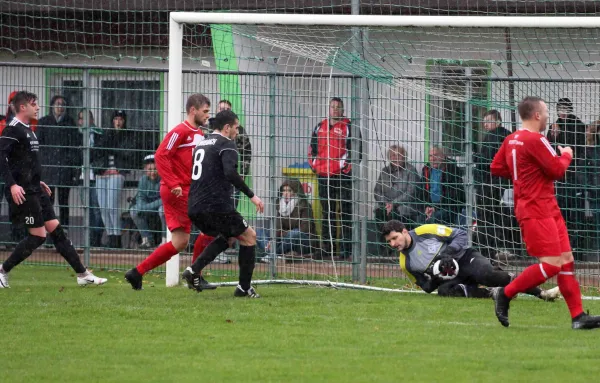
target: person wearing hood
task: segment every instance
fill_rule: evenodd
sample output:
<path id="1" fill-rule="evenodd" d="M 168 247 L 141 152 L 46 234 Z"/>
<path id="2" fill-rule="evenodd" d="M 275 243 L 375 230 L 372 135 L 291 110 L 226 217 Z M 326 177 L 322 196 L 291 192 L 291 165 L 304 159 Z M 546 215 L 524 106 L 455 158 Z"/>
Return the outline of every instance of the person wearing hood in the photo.
<path id="1" fill-rule="evenodd" d="M 374 189 L 374 199 L 379 205 L 375 211 L 376 220 L 381 223 L 386 222 L 393 219 L 401 221 L 410 227 L 418 222 L 420 217 L 419 211 L 416 209 L 417 195 L 420 177 L 415 167 L 409 163 L 406 158 L 406 149 L 399 145 L 393 144 L 388 150 L 388 158 L 390 163 L 382 169 L 378 180 Z"/>
<path id="2" fill-rule="evenodd" d="M 581 248 L 584 242 L 585 228 L 585 176 L 586 154 L 586 136 L 587 126 L 575 115 L 572 101 L 568 98 L 560 98 L 556 106 L 558 118 L 552 125 L 548 133 L 548 140 L 558 152 L 558 146 L 570 146 L 573 150 L 573 159 L 564 179 L 556 182 L 556 188 L 557 200 L 567 224 L 575 230 L 570 230 L 571 242 L 574 249 Z"/>
<path id="3" fill-rule="evenodd" d="M 96 175 L 96 184 L 101 215 L 109 240 L 109 248 L 121 248 L 121 214 L 120 205 L 122 192 L 124 185 L 124 175 L 137 168 L 137 151 L 144 146 L 138 143 L 135 132 L 127 129 L 127 116 L 124 110 L 116 110 L 111 121 L 111 128 L 105 129 L 98 142 L 93 147 L 93 168 Z"/>
<path id="4" fill-rule="evenodd" d="M 312 248 L 311 243 L 316 234 L 312 209 L 304 192 L 300 181 L 296 179 L 285 179 L 279 189 L 279 197 L 276 203 L 277 217 L 276 215 L 275 238 L 275 251 L 276 255 L 282 255 L 291 253 L 295 253 L 301 255 L 306 255 L 312 253 Z M 269 238 L 264 231 L 259 230 L 258 237 L 258 243 L 261 248 L 266 249 Z"/>
<path id="5" fill-rule="evenodd" d="M 77 129 L 75 120 L 68 114 L 67 103 L 63 95 L 56 95 L 51 99 L 49 113 L 39 120 L 36 134 L 40 143 L 40 159 L 43 165 L 42 170 L 42 178 L 49 181 L 49 185 L 52 189 L 56 188 L 55 197 L 58 201 L 61 224 L 68 227 L 70 223 L 69 216 L 69 195 L 72 187 L 77 185 L 80 168 L 82 161 L 80 147 L 83 140 Z"/>

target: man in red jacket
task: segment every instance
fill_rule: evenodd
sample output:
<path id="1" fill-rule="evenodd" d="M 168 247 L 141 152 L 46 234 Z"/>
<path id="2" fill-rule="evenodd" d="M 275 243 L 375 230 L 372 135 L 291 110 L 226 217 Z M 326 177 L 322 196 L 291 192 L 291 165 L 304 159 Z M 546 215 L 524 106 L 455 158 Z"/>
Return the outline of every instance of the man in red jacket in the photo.
<path id="1" fill-rule="evenodd" d="M 335 221 L 336 209 L 338 202 L 340 204 L 342 233 L 341 240 L 340 256 L 345 259 L 351 259 L 352 213 L 352 182 L 351 171 L 353 158 L 358 163 L 361 159 L 361 151 L 360 132 L 358 128 L 353 129 L 349 119 L 344 116 L 344 107 L 342 99 L 334 96 L 329 103 L 329 117 L 317 124 L 313 130 L 308 156 L 309 164 L 318 177 L 318 190 L 322 208 L 322 231 L 323 249 L 327 254 L 332 251 L 332 239 L 335 226 L 331 227 L 331 222 Z"/>
<path id="2" fill-rule="evenodd" d="M 193 162 L 192 155 L 193 150 L 204 138 L 200 127 L 206 124 L 210 110 L 210 100 L 202 94 L 193 94 L 188 99 L 186 105 L 187 119 L 168 132 L 155 154 L 155 163 L 161 179 L 160 195 L 162 200 L 167 227 L 172 234 L 172 240 L 160 246 L 142 262 L 138 266 L 126 272 L 125 277 L 135 290 L 142 290 L 142 276 L 147 272 L 167 262 L 171 257 L 185 249 L 189 241 L 192 223 L 188 215 L 188 195 L 191 183 L 192 169 Z M 194 248 L 194 260 L 214 238 L 201 235 L 197 238 Z M 201 277 L 202 289 L 213 289 L 217 287 L 210 284 Z"/>
<path id="3" fill-rule="evenodd" d="M 537 97 L 527 97 L 520 102 L 518 109 L 523 125 L 521 129 L 509 135 L 502 144 L 491 165 L 491 171 L 494 176 L 512 179 L 514 187 L 514 197 L 515 213 L 528 253 L 539 259 L 540 263 L 528 267 L 507 286 L 494 289 L 493 294 L 496 315 L 502 326 L 509 327 L 508 313 L 510 300 L 520 292 L 524 292 L 543 283 L 557 274 L 558 285 L 570 311 L 573 329 L 588 329 L 600 327 L 600 316 L 591 316 L 583 312 L 579 283 L 575 277 L 574 260 L 569 240 L 567 229 L 555 196 L 554 182 L 563 178 L 573 156 L 571 147 L 557 147 L 562 155 L 558 156 L 542 132 L 546 129 L 548 120 L 548 108 L 544 101 Z"/>

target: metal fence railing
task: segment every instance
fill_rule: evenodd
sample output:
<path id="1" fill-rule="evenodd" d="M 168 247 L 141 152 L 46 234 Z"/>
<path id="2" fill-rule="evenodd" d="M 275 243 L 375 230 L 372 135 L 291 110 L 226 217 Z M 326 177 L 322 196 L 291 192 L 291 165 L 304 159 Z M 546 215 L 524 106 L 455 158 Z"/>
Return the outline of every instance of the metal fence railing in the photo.
<path id="1" fill-rule="evenodd" d="M 385 214 L 385 197 L 376 193 L 384 167 L 389 165 L 389 146 L 403 146 L 412 184 L 410 199 L 400 203 L 416 212 L 408 223 L 415 225 L 431 221 L 424 212 L 431 204 L 431 184 L 426 173 L 434 145 L 446 148 L 449 159 L 456 163 L 455 181 L 445 184 L 449 215 L 439 221 L 469 229 L 475 246 L 489 249 L 486 255 L 518 267 L 525 259 L 511 204 L 509 186 L 493 186 L 490 199 L 477 176 L 467 176 L 477 163 L 477 155 L 487 145 L 481 119 L 486 109 L 499 108 L 506 128 L 514 129 L 519 123 L 512 120 L 511 92 L 517 99 L 528 93 L 546 97 L 552 110 L 559 97 L 571 97 L 575 112 L 585 124 L 592 124 L 599 116 L 600 85 L 593 81 L 574 80 L 557 82 L 487 79 L 487 98 L 460 103 L 426 97 L 426 79 L 414 79 L 415 87 L 395 88 L 373 81 L 361 82 L 368 92 L 368 98 L 358 99 L 356 77 L 301 74 L 238 73 L 243 109 L 237 111 L 251 146 L 251 165 L 246 180 L 268 205 L 264 215 L 256 216 L 247 200 L 241 199 L 238 209 L 260 230 L 262 243 L 271 238 L 271 246 L 261 251 L 260 256 L 279 255 L 277 262 L 262 263 L 257 272 L 267 276 L 277 275 L 289 278 L 332 278 L 382 281 L 400 276 L 396 256 L 383 244 L 378 231 Z M 38 94 L 41 111 L 37 126 L 44 166 L 44 180 L 55 189 L 57 212 L 75 246 L 81 250 L 87 265 L 123 270 L 137 263 L 163 240 L 164 233 L 158 210 L 144 211 L 151 247 L 142 246 L 144 234 L 136 224 L 140 211 L 136 204 L 141 193 L 156 196 L 156 180 L 150 179 L 151 190 L 138 190 L 142 176 L 154 177 L 143 159 L 154 152 L 166 130 L 167 72 L 161 69 L 0 64 L 0 104 L 7 108 L 6 99 L 12 90 L 25 89 Z M 588 283 L 595 285 L 600 216 L 598 200 L 598 150 L 594 133 L 586 135 L 585 128 L 575 134 L 578 142 L 586 142 L 567 182 L 559 184 L 558 190 L 573 237 L 572 242 L 578 260 L 588 262 Z M 346 104 L 345 112 L 362 136 L 354 135 L 350 157 L 354 164 L 349 189 L 338 202 L 324 179 L 318 180 L 306 163 L 313 130 L 326 116 L 330 97 L 340 96 Z M 308 250 L 296 248 L 277 254 L 278 205 L 282 183 L 291 178 L 299 180 L 299 192 L 310 206 L 311 242 Z M 211 99 L 213 109 L 221 98 L 218 72 L 192 71 L 184 73 L 184 99 L 191 93 L 202 92 Z M 0 242 L 6 246 L 2 258 L 20 238 L 22 229 L 9 225 L 7 204 L 3 199 L 0 210 Z M 350 216 L 324 216 L 322 199 L 336 202 L 331 207 L 350 206 Z M 54 250 L 40 250 L 31 260 L 51 264 L 59 260 Z M 237 262 L 214 265 L 212 271 L 224 276 L 237 273 Z M 111 178 L 105 172 L 112 157 L 120 176 Z M 331 222 L 332 239 L 325 242 L 322 231 L 324 222 Z M 386 190 L 404 190 L 407 186 L 396 180 Z M 342 254 L 344 240 L 351 243 L 349 254 Z M 114 132 L 118 119 L 124 120 L 118 134 Z M 349 225 L 351 235 L 343 236 L 343 225 Z M 230 262 L 235 258 L 226 255 L 221 262 Z M 185 253 L 182 263 L 190 262 Z"/>

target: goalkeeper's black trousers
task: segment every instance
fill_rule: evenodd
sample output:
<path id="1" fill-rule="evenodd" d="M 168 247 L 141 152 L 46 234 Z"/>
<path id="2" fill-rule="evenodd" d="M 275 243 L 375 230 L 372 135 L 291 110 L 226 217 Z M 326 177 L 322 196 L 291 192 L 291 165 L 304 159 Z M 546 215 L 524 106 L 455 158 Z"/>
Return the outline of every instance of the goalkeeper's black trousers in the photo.
<path id="1" fill-rule="evenodd" d="M 458 262 L 459 268 L 457 277 L 438 286 L 438 296 L 469 297 L 481 298 L 490 296 L 487 290 L 478 288 L 481 285 L 491 287 L 502 287 L 507 285 L 511 282 L 511 277 L 508 273 L 493 266 L 488 259 L 483 256 L 477 250 L 469 249 Z M 466 290 L 465 286 L 469 287 Z"/>

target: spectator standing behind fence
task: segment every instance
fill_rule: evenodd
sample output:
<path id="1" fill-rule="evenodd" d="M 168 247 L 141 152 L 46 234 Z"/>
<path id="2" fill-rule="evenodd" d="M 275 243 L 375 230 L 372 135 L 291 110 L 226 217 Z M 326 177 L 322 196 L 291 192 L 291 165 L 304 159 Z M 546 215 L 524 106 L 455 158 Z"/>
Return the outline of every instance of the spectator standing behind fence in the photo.
<path id="1" fill-rule="evenodd" d="M 40 160 L 43 165 L 42 170 L 42 179 L 47 180 L 50 189 L 56 188 L 54 195 L 59 207 L 60 223 L 66 227 L 70 226 L 69 209 L 69 195 L 72 187 L 78 184 L 79 171 L 82 162 L 81 151 L 82 139 L 76 128 L 76 121 L 69 115 L 65 98 L 59 94 L 51 98 L 49 114 L 39 120 L 36 134 L 40 143 Z"/>
<path id="2" fill-rule="evenodd" d="M 567 169 L 565 178 L 556 182 L 556 195 L 562 213 L 569 227 L 575 229 L 570 231 L 571 243 L 574 249 L 581 249 L 585 235 L 585 162 L 586 126 L 574 113 L 573 104 L 569 98 L 560 98 L 556 106 L 558 117 L 548 133 L 548 140 L 557 150 L 558 146 L 570 146 L 573 150 L 573 159 L 571 166 Z"/>
<path id="3" fill-rule="evenodd" d="M 502 126 L 501 114 L 496 110 L 488 110 L 483 117 L 483 127 L 486 133 L 475 155 L 475 176 L 477 196 L 478 240 L 481 252 L 485 257 L 490 258 L 494 256 L 499 248 L 505 248 L 503 241 L 505 224 L 509 224 L 509 219 L 503 221 L 502 208 L 502 200 L 505 190 L 511 187 L 507 180 L 491 175 L 490 166 L 503 141 L 511 132 Z"/>
<path id="4" fill-rule="evenodd" d="M 406 149 L 399 145 L 391 145 L 388 150 L 388 158 L 390 163 L 382 169 L 374 190 L 374 199 L 378 202 L 378 206 L 375 210 L 375 217 L 379 224 L 392 220 L 397 220 L 403 223 L 410 229 L 420 221 L 420 214 L 416 207 L 418 191 L 420 184 L 420 177 L 414 166 L 409 163 L 406 158 Z"/>
<path id="5" fill-rule="evenodd" d="M 429 158 L 429 162 L 422 168 L 422 176 L 425 190 L 424 190 L 426 205 L 425 211 L 426 219 L 426 223 L 440 223 L 450 225 L 456 225 L 458 221 L 458 216 L 465 204 L 465 194 L 462 173 L 457 166 L 456 162 L 447 157 L 442 147 L 434 147 L 430 149 Z"/>
<path id="6" fill-rule="evenodd" d="M 249 174 L 252 156 L 252 148 L 250 139 L 246 134 L 244 127 L 240 125 L 238 128 L 238 134 L 235 139 L 238 155 L 238 159 L 239 163 L 238 170 L 244 181 Z M 223 99 L 217 104 L 217 113 L 218 113 L 224 110 L 232 110 L 232 105 L 229 100 Z M 234 187 L 234 201 L 236 208 L 239 203 L 240 191 Z M 212 133 L 211 123 L 215 118 L 209 118 L 208 129 L 203 129 L 205 134 Z"/>
<path id="7" fill-rule="evenodd" d="M 11 250 L 15 246 L 13 243 L 18 243 L 27 233 L 24 225 L 17 225 L 11 222 L 11 234 L 10 239 L 12 243 L 7 244 L 6 248 Z M 0 116 L 0 136 L 6 126 L 12 119 L 15 115 L 12 103 L 14 97 L 17 93 L 17 90 L 10 93 L 8 100 L 8 104 L 7 111 L 5 116 Z M 6 190 L 8 196 L 6 196 L 9 209 L 9 216 L 11 216 L 11 208 L 10 199 L 12 198 L 8 187 L 5 191 L 5 181 L 0 178 L 0 202 L 1 202 Z M 37 119 L 31 119 L 30 124 L 31 129 L 35 132 L 37 128 Z"/>
<path id="8" fill-rule="evenodd" d="M 341 239 L 339 254 L 342 259 L 351 259 L 352 213 L 352 180 L 351 176 L 352 162 L 360 163 L 362 156 L 360 131 L 352 126 L 350 120 L 344 116 L 344 105 L 342 99 L 334 96 L 329 103 L 328 117 L 317 124 L 313 130 L 309 148 L 308 159 L 312 170 L 317 174 L 319 199 L 322 207 L 322 248 L 325 253 L 332 253 L 332 237 L 336 238 L 336 227 L 330 224 L 335 221 L 337 205 L 340 204 L 341 216 Z"/>
<path id="9" fill-rule="evenodd" d="M 590 209 L 593 217 L 593 226 L 592 234 L 593 240 L 591 244 L 593 249 L 600 249 L 600 146 L 599 144 L 600 120 L 598 120 L 588 126 L 586 134 L 586 168 L 585 166 L 587 188 L 590 205 Z"/>
<path id="10" fill-rule="evenodd" d="M 139 231 L 143 242 L 140 245 L 139 249 L 148 249 L 152 248 L 156 245 L 152 239 L 153 235 L 150 231 L 151 221 L 155 219 L 160 219 L 162 226 L 162 232 L 166 232 L 166 225 L 162 211 L 162 201 L 160 195 L 160 178 L 155 164 L 154 155 L 148 155 L 143 159 L 145 175 L 140 178 L 138 185 L 138 191 L 135 198 L 135 204 L 130 210 L 131 217 Z"/>
<path id="11" fill-rule="evenodd" d="M 111 121 L 111 128 L 106 129 L 94 149 L 94 167 L 97 171 L 96 182 L 99 204 L 102 218 L 109 240 L 109 248 L 121 248 L 121 216 L 120 205 L 122 192 L 124 184 L 124 175 L 138 166 L 135 162 L 136 150 L 141 147 L 136 140 L 135 132 L 127 130 L 126 113 L 122 110 L 116 110 Z"/>
<path id="12" fill-rule="evenodd" d="M 83 180 L 84 176 L 88 175 L 90 180 L 89 195 L 89 214 L 90 244 L 91 247 L 101 247 L 104 227 L 99 207 L 95 176 L 95 170 L 91 165 L 87 172 L 82 167 L 80 179 Z M 78 114 L 77 126 L 80 134 L 89 133 L 89 137 L 90 153 L 96 142 L 99 142 L 103 133 L 102 130 L 95 125 L 94 117 L 92 112 L 82 108 Z M 88 113 L 89 126 L 86 130 L 84 126 L 84 116 L 86 112 Z M 80 194 L 81 201 L 84 201 L 84 195 L 85 191 L 82 187 Z M 92 163 L 91 157 L 89 162 Z"/>

